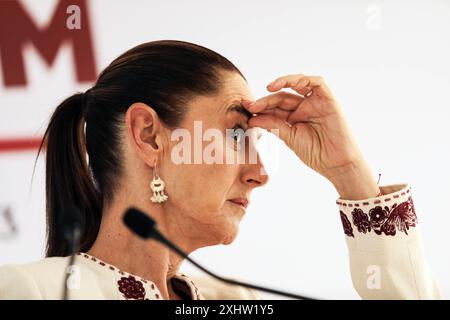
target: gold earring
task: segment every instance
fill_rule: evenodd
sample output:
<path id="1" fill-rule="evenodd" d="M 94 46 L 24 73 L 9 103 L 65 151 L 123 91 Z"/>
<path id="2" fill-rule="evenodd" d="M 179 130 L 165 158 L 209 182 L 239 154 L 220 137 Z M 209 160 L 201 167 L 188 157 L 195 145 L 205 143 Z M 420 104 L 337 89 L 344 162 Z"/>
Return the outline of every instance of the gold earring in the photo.
<path id="1" fill-rule="evenodd" d="M 153 179 L 150 183 L 151 190 L 153 191 L 153 196 L 149 199 L 154 203 L 161 203 L 165 202 L 168 198 L 168 196 L 164 194 L 165 182 L 158 176 L 157 172 L 156 159 L 153 174 Z"/>

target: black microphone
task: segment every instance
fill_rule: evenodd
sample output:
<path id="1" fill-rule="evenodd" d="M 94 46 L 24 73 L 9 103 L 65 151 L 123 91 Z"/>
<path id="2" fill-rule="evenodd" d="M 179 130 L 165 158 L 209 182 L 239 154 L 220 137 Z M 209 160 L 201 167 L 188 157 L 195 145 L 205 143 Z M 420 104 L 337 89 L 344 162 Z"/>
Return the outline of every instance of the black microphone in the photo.
<path id="1" fill-rule="evenodd" d="M 68 264 L 65 271 L 65 278 L 64 282 L 63 295 L 62 299 L 67 301 L 68 297 L 68 287 L 67 283 L 69 278 L 70 272 L 69 274 L 68 269 L 74 264 L 74 260 L 79 246 L 81 234 L 81 229 L 82 221 L 81 214 L 79 210 L 76 206 L 72 205 L 68 205 L 63 212 L 61 219 L 62 228 L 61 228 L 64 233 L 64 237 L 66 241 L 66 244 L 69 249 L 69 254 L 70 256 Z"/>
<path id="2" fill-rule="evenodd" d="M 215 274 L 203 267 L 193 260 L 184 252 L 173 243 L 162 235 L 157 229 L 155 221 L 143 212 L 135 208 L 129 208 L 123 216 L 123 220 L 125 224 L 129 229 L 142 238 L 147 239 L 151 238 L 165 245 L 185 259 L 204 272 L 221 281 L 229 284 L 241 286 L 287 297 L 297 299 L 310 300 L 314 300 L 313 298 L 269 288 L 225 278 Z"/>

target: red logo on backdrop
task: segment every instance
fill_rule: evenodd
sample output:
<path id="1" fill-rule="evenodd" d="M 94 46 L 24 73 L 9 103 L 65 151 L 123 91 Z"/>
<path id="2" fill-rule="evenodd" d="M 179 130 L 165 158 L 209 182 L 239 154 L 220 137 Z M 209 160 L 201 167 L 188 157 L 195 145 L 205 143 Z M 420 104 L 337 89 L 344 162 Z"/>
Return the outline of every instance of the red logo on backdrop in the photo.
<path id="1" fill-rule="evenodd" d="M 24 45 L 30 43 L 35 47 L 47 65 L 51 66 L 63 44 L 70 43 L 72 48 L 77 81 L 82 82 L 90 82 L 96 80 L 96 70 L 91 29 L 87 5 L 85 0 L 60 0 L 48 24 L 43 28 L 39 29 L 30 16 L 19 1 L 0 1 L 0 52 L 4 83 L 5 87 L 18 86 L 25 86 L 27 82 L 26 72 L 24 62 Z M 81 26 L 77 28 L 69 28 L 67 20 L 70 15 L 70 7 L 77 7 L 80 15 Z"/>
<path id="2" fill-rule="evenodd" d="M 92 82 L 96 80 L 97 73 L 95 61 L 91 28 L 88 9 L 85 0 L 60 0 L 57 5 L 46 26 L 42 28 L 38 28 L 31 17 L 19 1 L 0 1 L 0 57 L 4 83 L 4 87 L 27 86 L 27 79 L 24 61 L 24 45 L 29 44 L 33 45 L 47 65 L 51 66 L 54 62 L 59 50 L 63 44 L 70 44 L 76 76 L 79 82 Z M 31 150 L 40 147 L 41 138 L 32 138 L 0 139 L 0 152 L 9 152 Z"/>

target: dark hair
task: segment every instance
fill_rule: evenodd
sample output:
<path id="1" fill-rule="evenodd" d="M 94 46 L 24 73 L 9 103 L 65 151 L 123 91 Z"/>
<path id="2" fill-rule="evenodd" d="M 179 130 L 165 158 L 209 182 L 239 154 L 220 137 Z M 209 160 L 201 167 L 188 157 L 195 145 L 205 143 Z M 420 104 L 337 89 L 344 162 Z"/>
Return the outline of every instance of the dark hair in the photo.
<path id="1" fill-rule="evenodd" d="M 63 209 L 68 205 L 75 205 L 81 211 L 81 234 L 79 251 L 89 251 L 97 236 L 101 221 L 103 207 L 111 201 L 117 189 L 119 178 L 123 172 L 120 141 L 125 114 L 130 105 L 136 102 L 142 102 L 152 107 L 165 125 L 169 128 L 177 128 L 187 110 L 185 106 L 195 95 L 211 95 L 219 92 L 221 81 L 219 71 L 224 70 L 236 72 L 246 79 L 239 70 L 228 60 L 214 51 L 191 43 L 172 40 L 162 40 L 141 44 L 129 50 L 114 60 L 99 76 L 94 86 L 84 93 L 77 93 L 64 100 L 56 109 L 52 115 L 36 157 L 46 147 L 46 175 L 47 257 L 70 255 L 70 250 L 61 231 L 64 214 Z"/>

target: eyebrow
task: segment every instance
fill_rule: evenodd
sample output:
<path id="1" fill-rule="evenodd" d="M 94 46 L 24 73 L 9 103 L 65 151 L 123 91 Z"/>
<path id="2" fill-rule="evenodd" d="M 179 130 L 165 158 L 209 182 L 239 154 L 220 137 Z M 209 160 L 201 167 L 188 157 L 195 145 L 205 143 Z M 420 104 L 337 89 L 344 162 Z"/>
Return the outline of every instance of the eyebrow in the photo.
<path id="1" fill-rule="evenodd" d="M 233 112 L 236 112 L 243 115 L 247 118 L 247 122 L 253 115 L 253 114 L 240 104 L 234 104 L 226 110 L 226 114 Z"/>
<path id="2" fill-rule="evenodd" d="M 247 118 L 247 122 L 252 116 L 253 118 L 253 113 L 250 112 L 244 107 L 240 104 L 235 104 L 233 105 L 227 109 L 226 114 L 228 114 L 232 112 L 235 112 L 243 115 Z M 258 139 L 260 139 L 262 137 L 262 133 L 259 133 L 258 135 Z"/>

